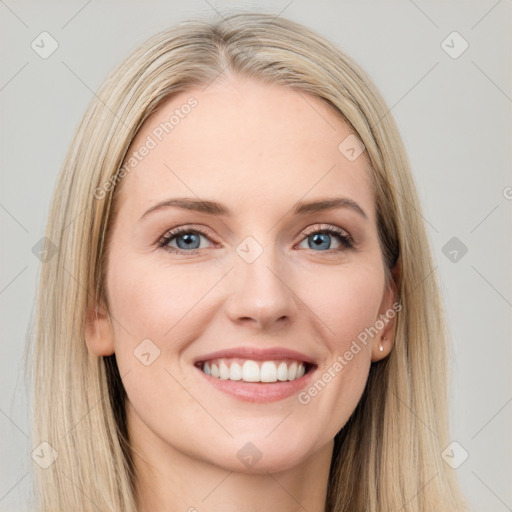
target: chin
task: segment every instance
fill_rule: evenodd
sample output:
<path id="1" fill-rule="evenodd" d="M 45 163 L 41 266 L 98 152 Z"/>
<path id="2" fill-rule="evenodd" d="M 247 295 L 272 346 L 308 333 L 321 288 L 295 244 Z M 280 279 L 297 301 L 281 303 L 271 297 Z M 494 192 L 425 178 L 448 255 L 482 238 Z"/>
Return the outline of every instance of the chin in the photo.
<path id="1" fill-rule="evenodd" d="M 314 446 L 308 448 L 303 439 L 293 440 L 293 442 L 288 438 L 288 443 L 278 436 L 274 439 L 265 438 L 264 434 L 261 438 L 254 436 L 252 441 L 246 440 L 230 440 L 229 444 L 224 445 L 220 444 L 215 444 L 215 452 L 206 457 L 200 457 L 204 460 L 207 459 L 209 463 L 232 472 L 251 474 L 259 474 L 276 473 L 288 470 L 299 465 L 308 459 L 314 451 Z M 218 458 L 221 451 L 222 456 Z"/>

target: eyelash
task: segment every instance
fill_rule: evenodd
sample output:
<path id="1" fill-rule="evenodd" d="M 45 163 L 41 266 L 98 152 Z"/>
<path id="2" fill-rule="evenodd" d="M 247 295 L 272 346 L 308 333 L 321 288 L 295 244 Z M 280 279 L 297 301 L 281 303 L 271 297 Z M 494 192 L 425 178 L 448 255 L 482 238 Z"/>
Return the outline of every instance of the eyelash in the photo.
<path id="1" fill-rule="evenodd" d="M 208 233 L 200 229 L 188 227 L 180 227 L 169 231 L 157 242 L 158 247 L 174 254 L 190 256 L 197 254 L 201 249 L 196 249 L 184 251 L 166 245 L 176 238 L 183 234 L 198 234 L 203 236 L 213 243 Z M 303 235 L 305 236 L 301 239 L 301 243 L 307 237 L 318 233 L 335 235 L 342 247 L 335 249 L 331 249 L 324 251 L 313 251 L 327 254 L 331 254 L 355 248 L 355 242 L 351 236 L 345 231 L 334 226 L 327 225 L 327 226 L 310 230 Z"/>

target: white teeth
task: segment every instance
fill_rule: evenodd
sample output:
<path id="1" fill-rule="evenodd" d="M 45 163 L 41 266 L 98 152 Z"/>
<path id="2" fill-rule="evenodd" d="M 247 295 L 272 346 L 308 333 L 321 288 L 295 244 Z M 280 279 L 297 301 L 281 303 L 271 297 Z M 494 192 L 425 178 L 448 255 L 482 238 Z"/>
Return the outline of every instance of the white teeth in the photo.
<path id="1" fill-rule="evenodd" d="M 229 377 L 230 371 L 227 365 L 223 362 L 221 362 L 219 366 L 219 368 L 220 378 L 223 380 L 227 380 Z"/>
<path id="2" fill-rule="evenodd" d="M 241 380 L 243 375 L 242 373 L 242 369 L 241 365 L 236 362 L 232 362 L 231 367 L 230 365 L 229 379 L 233 381 L 237 381 Z"/>
<path id="3" fill-rule="evenodd" d="M 242 360 L 218 359 L 213 362 L 205 362 L 202 368 L 205 374 L 224 380 L 251 382 L 263 382 L 267 383 L 292 381 L 301 378 L 306 372 L 305 364 L 297 361 L 263 361 L 245 360 L 242 365 Z"/>
<path id="4" fill-rule="evenodd" d="M 277 379 L 280 381 L 287 381 L 288 379 L 288 368 L 285 362 L 282 362 L 277 369 Z"/>
<path id="5" fill-rule="evenodd" d="M 288 380 L 291 380 L 289 381 L 295 380 L 297 371 L 297 363 L 295 362 L 293 362 L 290 366 L 288 370 Z"/>
<path id="6" fill-rule="evenodd" d="M 277 382 L 277 369 L 275 363 L 271 362 L 264 362 L 261 367 L 260 374 L 260 380 L 263 382 Z"/>
<path id="7" fill-rule="evenodd" d="M 260 382 L 260 372 L 258 364 L 254 361 L 250 360 L 246 360 L 243 365 L 242 370 L 242 379 L 247 382 Z"/>

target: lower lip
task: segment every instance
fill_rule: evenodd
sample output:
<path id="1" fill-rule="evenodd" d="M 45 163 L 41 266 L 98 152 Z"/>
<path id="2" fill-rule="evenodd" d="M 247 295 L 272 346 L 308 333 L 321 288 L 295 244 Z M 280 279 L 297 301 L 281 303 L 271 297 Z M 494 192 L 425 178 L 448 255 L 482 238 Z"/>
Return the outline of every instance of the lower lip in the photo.
<path id="1" fill-rule="evenodd" d="M 307 386 L 315 372 L 316 368 L 312 368 L 305 374 L 301 377 L 292 381 L 268 383 L 249 383 L 242 381 L 232 381 L 228 379 L 225 380 L 205 374 L 202 369 L 195 367 L 207 381 L 210 384 L 219 390 L 236 398 L 242 401 L 251 402 L 272 402 L 285 399 L 296 394 L 302 389 Z"/>

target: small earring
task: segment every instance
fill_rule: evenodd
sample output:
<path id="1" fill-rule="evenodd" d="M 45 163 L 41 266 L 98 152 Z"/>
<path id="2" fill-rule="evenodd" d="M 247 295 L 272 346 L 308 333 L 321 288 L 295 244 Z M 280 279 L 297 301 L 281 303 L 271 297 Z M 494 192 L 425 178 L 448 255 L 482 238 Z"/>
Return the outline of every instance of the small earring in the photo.
<path id="1" fill-rule="evenodd" d="M 381 353 L 384 349 L 383 345 L 381 343 L 379 346 L 379 350 Z"/>

